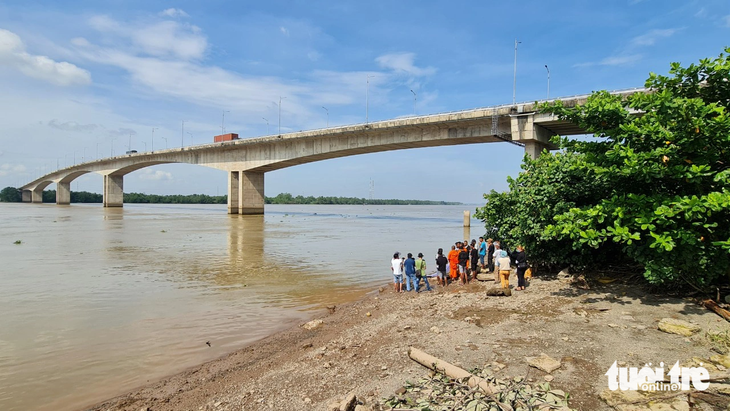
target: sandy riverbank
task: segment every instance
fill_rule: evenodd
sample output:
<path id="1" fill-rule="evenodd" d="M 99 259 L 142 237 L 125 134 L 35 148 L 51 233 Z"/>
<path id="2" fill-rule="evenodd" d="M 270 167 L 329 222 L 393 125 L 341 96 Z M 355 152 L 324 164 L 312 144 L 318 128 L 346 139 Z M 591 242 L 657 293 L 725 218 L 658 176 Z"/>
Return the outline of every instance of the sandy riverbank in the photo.
<path id="1" fill-rule="evenodd" d="M 407 357 L 408 347 L 413 346 L 466 369 L 500 363 L 499 374 L 507 376 L 527 376 L 528 381 L 541 382 L 550 378 L 552 386 L 570 393 L 570 408 L 585 410 L 612 410 L 598 395 L 607 388 L 606 372 L 615 360 L 637 368 L 647 363 L 670 363 L 715 355 L 706 333 L 713 330 L 730 332 L 728 323 L 689 300 L 649 295 L 618 281 L 608 285 L 592 284 L 588 291 L 574 287 L 568 278 L 558 277 L 534 278 L 529 288 L 510 297 L 486 297 L 484 292 L 493 282 L 473 283 L 466 287 L 455 285 L 429 293 L 394 294 L 389 285 L 357 302 L 337 307 L 334 312 L 317 316 L 323 323 L 311 330 L 298 326 L 270 336 L 232 354 L 94 406 L 90 410 L 326 410 L 329 404 L 353 392 L 366 404 L 373 405 L 383 398 L 393 395 L 405 382 L 427 375 L 427 370 Z M 656 329 L 661 318 L 676 318 L 698 324 L 703 330 L 691 337 L 668 334 Z M 550 375 L 528 366 L 525 358 L 544 353 L 560 361 L 562 366 Z"/>

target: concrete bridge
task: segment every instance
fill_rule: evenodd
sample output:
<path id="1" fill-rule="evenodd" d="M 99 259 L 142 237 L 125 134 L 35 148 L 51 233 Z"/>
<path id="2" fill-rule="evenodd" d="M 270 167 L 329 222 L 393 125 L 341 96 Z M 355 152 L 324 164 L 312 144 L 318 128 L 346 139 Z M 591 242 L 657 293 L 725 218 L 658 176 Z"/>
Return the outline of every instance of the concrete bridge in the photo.
<path id="1" fill-rule="evenodd" d="M 534 159 L 545 149 L 555 149 L 548 141 L 553 135 L 574 135 L 587 133 L 574 124 L 559 120 L 553 115 L 537 113 L 535 103 L 491 107 L 440 114 L 410 117 L 370 123 L 269 136 L 117 156 L 83 163 L 49 173 L 21 187 L 23 202 L 41 203 L 43 190 L 52 183 L 57 183 L 56 204 L 63 205 L 70 203 L 71 182 L 83 174 L 94 172 L 103 175 L 103 207 L 123 207 L 123 181 L 126 174 L 149 166 L 172 163 L 195 164 L 228 171 L 228 214 L 263 214 L 265 172 L 322 160 L 361 154 L 403 149 L 464 144 L 510 142 L 521 146 Z M 568 107 L 585 103 L 587 95 L 559 99 Z M 645 91 L 640 89 L 613 92 L 615 94 L 626 95 Z"/>

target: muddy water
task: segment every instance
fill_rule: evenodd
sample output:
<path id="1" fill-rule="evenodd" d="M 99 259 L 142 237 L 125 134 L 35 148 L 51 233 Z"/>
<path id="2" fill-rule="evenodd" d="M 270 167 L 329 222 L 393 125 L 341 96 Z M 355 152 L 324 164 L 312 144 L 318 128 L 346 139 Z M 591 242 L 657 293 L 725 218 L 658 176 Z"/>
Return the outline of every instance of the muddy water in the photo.
<path id="1" fill-rule="evenodd" d="M 462 211 L 472 206 L 267 206 L 265 216 L 228 216 L 223 205 L 127 205 L 122 209 L 105 209 L 96 205 L 61 206 L 0 203 L 0 410 L 76 410 L 164 376 L 223 355 L 290 324 L 306 319 L 324 306 L 349 301 L 390 280 L 389 261 L 394 251 L 424 253 L 430 263 L 437 248 L 470 236 L 462 226 Z M 475 221 L 474 236 L 481 235 L 481 226 Z"/>

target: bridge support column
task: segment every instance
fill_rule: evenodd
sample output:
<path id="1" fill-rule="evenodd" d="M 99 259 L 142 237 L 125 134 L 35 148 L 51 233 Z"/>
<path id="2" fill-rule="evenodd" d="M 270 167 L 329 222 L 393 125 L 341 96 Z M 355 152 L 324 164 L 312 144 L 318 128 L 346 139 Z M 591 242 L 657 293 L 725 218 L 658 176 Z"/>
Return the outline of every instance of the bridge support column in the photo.
<path id="1" fill-rule="evenodd" d="M 72 183 L 68 183 L 58 182 L 56 190 L 56 205 L 66 205 L 70 204 L 70 190 L 71 192 L 70 184 Z"/>
<path id="2" fill-rule="evenodd" d="M 43 201 L 43 189 L 34 189 L 31 196 L 32 198 L 32 203 L 42 203 Z"/>
<path id="3" fill-rule="evenodd" d="M 22 202 L 31 202 L 32 200 L 32 191 L 30 190 L 22 190 Z"/>
<path id="4" fill-rule="evenodd" d="M 228 214 L 259 215 L 264 214 L 264 172 L 232 171 L 229 174 L 228 201 Z"/>
<path id="5" fill-rule="evenodd" d="M 105 175 L 103 182 L 103 207 L 123 207 L 123 175 Z"/>
<path id="6" fill-rule="evenodd" d="M 227 202 L 228 208 L 228 214 L 238 214 L 240 205 L 240 171 L 230 171 L 228 181 L 228 198 Z"/>
<path id="7" fill-rule="evenodd" d="M 538 124 L 535 123 L 535 113 L 520 113 L 511 115 L 511 130 L 512 140 L 525 144 L 525 151 L 532 159 L 536 159 L 542 153 L 543 149 L 548 149 L 555 148 L 550 142 L 551 132 Z"/>
<path id="8" fill-rule="evenodd" d="M 250 215 L 259 215 L 264 214 L 264 172 L 249 172 L 243 171 L 241 174 L 241 181 L 239 209 L 239 214 Z"/>
<path id="9" fill-rule="evenodd" d="M 524 142 L 525 144 L 525 152 L 529 155 L 532 160 L 536 159 L 540 156 L 544 149 L 550 149 L 550 146 L 539 141 L 535 140 L 529 140 Z"/>

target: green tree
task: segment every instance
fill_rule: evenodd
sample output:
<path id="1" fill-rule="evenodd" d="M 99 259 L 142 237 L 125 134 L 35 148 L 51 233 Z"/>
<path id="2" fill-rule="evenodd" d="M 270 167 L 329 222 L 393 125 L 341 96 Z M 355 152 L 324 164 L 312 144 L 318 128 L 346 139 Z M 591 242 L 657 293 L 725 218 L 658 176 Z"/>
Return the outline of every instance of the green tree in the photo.
<path id="1" fill-rule="evenodd" d="M 12 187 L 6 187 L 0 191 L 0 202 L 22 202 L 22 196 L 21 192 L 18 188 Z"/>
<path id="2" fill-rule="evenodd" d="M 566 107 L 559 102 L 543 105 L 542 110 L 576 123 L 596 137 L 590 140 L 554 138 L 562 151 L 544 154 L 536 160 L 525 159 L 522 173 L 510 183 L 510 192 L 485 195 L 488 203 L 476 213 L 490 227 L 496 227 L 496 234 L 531 247 L 531 255 L 538 263 L 549 264 L 565 263 L 584 267 L 609 261 L 640 263 L 647 281 L 658 284 L 686 282 L 700 287 L 730 273 L 730 170 L 730 120 L 728 109 L 730 102 L 730 60 L 725 53 L 716 58 L 702 60 L 685 68 L 672 62 L 669 77 L 651 73 L 646 83 L 647 93 L 637 93 L 624 98 L 604 92 L 594 93 L 583 106 Z"/>

